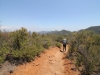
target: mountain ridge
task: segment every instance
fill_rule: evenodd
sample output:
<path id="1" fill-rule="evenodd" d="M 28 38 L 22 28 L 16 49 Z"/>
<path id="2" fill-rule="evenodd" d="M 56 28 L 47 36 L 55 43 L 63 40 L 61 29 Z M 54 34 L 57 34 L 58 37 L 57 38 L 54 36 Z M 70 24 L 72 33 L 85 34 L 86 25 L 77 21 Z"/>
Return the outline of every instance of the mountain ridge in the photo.
<path id="1" fill-rule="evenodd" d="M 84 30 L 90 30 L 98 34 L 100 34 L 100 26 L 93 26 L 89 27 L 86 29 Z"/>
<path id="2" fill-rule="evenodd" d="M 41 34 L 70 34 L 71 32 L 71 31 L 63 29 L 64 30 L 57 31 L 59 30 L 51 31 L 41 31 L 37 33 Z M 98 34 L 100 34 L 100 26 L 92 26 L 90 27 L 89 27 L 85 29 L 80 29 L 79 31 L 75 31 L 78 32 L 86 30 L 92 31 Z"/>

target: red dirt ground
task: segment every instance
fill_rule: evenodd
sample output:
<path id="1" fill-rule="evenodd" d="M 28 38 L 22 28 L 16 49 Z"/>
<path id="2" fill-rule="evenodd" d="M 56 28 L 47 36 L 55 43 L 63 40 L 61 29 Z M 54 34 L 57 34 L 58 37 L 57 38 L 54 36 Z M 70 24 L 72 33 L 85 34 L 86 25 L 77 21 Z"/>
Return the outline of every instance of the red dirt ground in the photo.
<path id="1" fill-rule="evenodd" d="M 61 52 L 59 48 L 55 47 L 56 48 L 51 48 L 47 50 L 44 51 L 46 52 L 44 52 L 39 56 L 41 57 L 38 57 L 33 61 L 29 63 L 27 63 L 23 65 L 18 66 L 15 71 L 11 74 L 9 75 L 79 75 L 79 73 L 76 69 L 76 71 L 70 69 L 75 67 L 74 64 L 69 64 L 72 62 L 70 60 L 66 58 L 67 59 L 62 59 L 64 58 L 66 53 L 67 53 L 67 51 L 65 52 Z M 68 51 L 68 46 L 67 49 Z"/>

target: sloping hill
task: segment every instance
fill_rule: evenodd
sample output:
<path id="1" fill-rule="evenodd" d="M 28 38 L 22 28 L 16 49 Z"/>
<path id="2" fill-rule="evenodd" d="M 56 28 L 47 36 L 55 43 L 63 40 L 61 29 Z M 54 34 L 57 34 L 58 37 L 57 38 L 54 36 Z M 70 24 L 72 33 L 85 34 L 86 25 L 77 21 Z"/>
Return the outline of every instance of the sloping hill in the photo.
<path id="1" fill-rule="evenodd" d="M 42 34 L 46 34 L 52 31 L 41 31 L 37 33 Z"/>
<path id="2" fill-rule="evenodd" d="M 98 34 L 100 34 L 100 26 L 94 26 L 90 27 L 84 30 L 89 30 L 93 31 Z"/>
<path id="3" fill-rule="evenodd" d="M 56 31 L 42 31 L 38 33 L 43 34 L 57 34 L 64 35 L 62 34 L 66 35 L 64 34 L 70 34 L 71 32 L 72 31 L 64 30 L 59 31 L 55 30 Z M 84 29 L 79 30 L 80 33 L 80 31 L 89 30 L 96 32 L 94 33 L 100 34 L 100 26 L 91 26 L 91 27 Z"/>
<path id="4" fill-rule="evenodd" d="M 63 30 L 59 31 L 55 30 L 56 31 L 42 31 L 38 33 L 41 34 L 69 34 L 71 32 L 67 30 Z"/>
<path id="5" fill-rule="evenodd" d="M 66 30 L 62 30 L 60 31 L 53 31 L 49 33 L 60 34 L 69 34 L 71 32 Z"/>

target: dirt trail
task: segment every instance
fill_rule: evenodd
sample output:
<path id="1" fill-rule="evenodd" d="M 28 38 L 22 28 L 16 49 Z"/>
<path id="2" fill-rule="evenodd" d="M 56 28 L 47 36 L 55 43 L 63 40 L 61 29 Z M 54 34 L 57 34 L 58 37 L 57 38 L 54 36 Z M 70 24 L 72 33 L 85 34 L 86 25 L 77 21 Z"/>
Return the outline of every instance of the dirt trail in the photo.
<path id="1" fill-rule="evenodd" d="M 60 52 L 60 49 L 56 47 L 54 48 L 50 48 L 50 49 L 45 51 L 45 52 L 40 55 L 40 57 L 37 57 L 35 60 L 35 61 L 22 65 L 18 66 L 15 71 L 11 74 L 9 75 L 78 75 L 79 74 L 78 71 L 71 70 L 72 67 L 73 69 L 74 65 L 69 63 L 71 62 L 71 61 L 67 59 L 62 59 L 66 56 L 64 54 L 68 53 L 66 52 L 67 53 Z"/>

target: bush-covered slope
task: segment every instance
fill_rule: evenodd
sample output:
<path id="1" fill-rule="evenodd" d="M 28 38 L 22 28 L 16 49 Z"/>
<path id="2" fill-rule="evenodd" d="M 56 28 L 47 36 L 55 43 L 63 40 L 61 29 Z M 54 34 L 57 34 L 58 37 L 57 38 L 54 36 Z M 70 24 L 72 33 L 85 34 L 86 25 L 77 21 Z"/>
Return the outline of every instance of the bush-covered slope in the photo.
<path id="1" fill-rule="evenodd" d="M 100 35 L 94 33 L 90 31 L 81 31 L 83 32 L 78 32 L 72 33 L 72 35 L 70 37 L 70 45 L 69 56 L 67 56 L 75 61 L 76 66 L 82 74 L 83 75 L 98 75 L 96 74 L 100 73 Z"/>
<path id="2" fill-rule="evenodd" d="M 93 26 L 88 28 L 85 30 L 90 30 L 96 32 L 94 33 L 100 34 L 100 26 Z"/>
<path id="3" fill-rule="evenodd" d="M 38 33 L 43 34 L 54 34 L 61 35 L 70 34 L 71 32 L 66 30 L 56 31 L 58 30 L 54 31 L 42 31 Z"/>
<path id="4" fill-rule="evenodd" d="M 6 32 L 6 31 L 4 32 L 0 31 L 0 63 L 1 63 L 7 60 L 8 61 L 12 63 L 20 64 L 26 62 L 30 62 L 28 61 L 34 60 L 34 57 L 37 56 L 42 52 L 43 52 L 43 50 L 50 47 L 51 46 L 56 46 L 61 47 L 61 43 L 59 43 L 58 36 L 56 36 L 52 34 L 51 35 L 49 34 L 41 34 L 43 35 L 38 34 L 35 32 L 29 33 L 26 28 L 21 28 L 21 29 L 11 32 Z"/>

